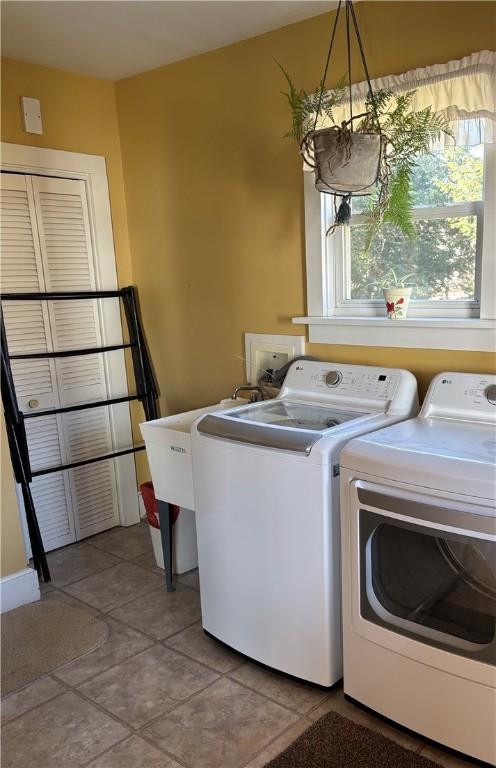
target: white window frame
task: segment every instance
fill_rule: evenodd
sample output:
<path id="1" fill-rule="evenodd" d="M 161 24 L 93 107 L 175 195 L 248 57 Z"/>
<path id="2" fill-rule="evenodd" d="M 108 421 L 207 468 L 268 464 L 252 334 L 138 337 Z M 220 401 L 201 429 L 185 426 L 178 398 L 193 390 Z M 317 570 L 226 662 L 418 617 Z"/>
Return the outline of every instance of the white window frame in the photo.
<path id="1" fill-rule="evenodd" d="M 319 343 L 350 344 L 487 351 L 496 351 L 496 227 L 496 146 L 486 145 L 484 151 L 484 201 L 415 209 L 414 218 L 444 218 L 448 209 L 453 215 L 478 215 L 478 247 L 476 273 L 476 300 L 462 302 L 420 301 L 411 303 L 408 317 L 397 321 L 386 319 L 382 301 L 364 301 L 346 299 L 347 271 L 349 264 L 347 242 L 349 227 L 342 228 L 329 238 L 325 233 L 332 220 L 331 198 L 315 190 L 313 174 L 304 172 L 307 285 L 307 317 L 293 318 L 293 323 L 309 325 L 309 341 Z"/>
<path id="2" fill-rule="evenodd" d="M 117 290 L 118 286 L 106 162 L 103 156 L 91 155 L 1 142 L 1 170 L 6 172 L 84 180 L 90 216 L 90 226 L 95 260 L 93 264 L 97 290 Z M 116 476 L 120 524 L 127 527 L 140 521 L 140 515 L 134 453 L 113 459 Z M 110 299 L 98 302 L 101 322 L 102 344 L 106 346 L 122 344 L 123 340 L 119 299 Z M 112 365 L 108 364 L 107 356 L 103 355 L 109 398 L 116 398 L 127 394 L 127 376 L 123 351 L 112 352 Z M 132 438 L 131 413 L 120 406 L 109 406 L 113 446 L 128 447 Z M 19 508 L 22 508 L 22 499 L 18 493 Z"/>

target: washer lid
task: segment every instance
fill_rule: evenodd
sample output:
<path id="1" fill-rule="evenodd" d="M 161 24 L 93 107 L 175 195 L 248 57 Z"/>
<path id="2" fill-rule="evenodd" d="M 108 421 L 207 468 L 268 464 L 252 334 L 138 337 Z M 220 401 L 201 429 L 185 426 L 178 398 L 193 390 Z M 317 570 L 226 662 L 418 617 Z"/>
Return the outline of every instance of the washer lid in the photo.
<path id="1" fill-rule="evenodd" d="M 309 453 L 316 442 L 330 430 L 348 421 L 368 415 L 361 412 L 351 412 L 330 407 L 293 402 L 285 399 L 278 399 L 239 408 L 221 416 L 208 415 L 199 422 L 197 429 L 199 433 L 215 437 L 284 450 Z"/>
<path id="2" fill-rule="evenodd" d="M 496 499 L 496 429 L 490 424 L 440 418 L 418 417 L 380 430 L 376 432 L 353 440 L 346 446 L 341 455 L 341 466 L 348 469 L 357 470 L 390 480 L 486 499 Z"/>

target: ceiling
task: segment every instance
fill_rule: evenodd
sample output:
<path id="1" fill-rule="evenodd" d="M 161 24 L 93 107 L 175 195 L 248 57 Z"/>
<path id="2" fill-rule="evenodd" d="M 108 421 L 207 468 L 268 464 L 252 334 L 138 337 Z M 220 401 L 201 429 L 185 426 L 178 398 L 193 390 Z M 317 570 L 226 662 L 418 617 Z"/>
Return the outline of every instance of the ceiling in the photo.
<path id="1" fill-rule="evenodd" d="M 4 0 L 1 4 L 2 27 L 1 40 L 3 56 L 98 77 L 116 80 L 233 43 L 323 13 L 337 5 L 331 0 L 123 0 L 35 0 Z"/>

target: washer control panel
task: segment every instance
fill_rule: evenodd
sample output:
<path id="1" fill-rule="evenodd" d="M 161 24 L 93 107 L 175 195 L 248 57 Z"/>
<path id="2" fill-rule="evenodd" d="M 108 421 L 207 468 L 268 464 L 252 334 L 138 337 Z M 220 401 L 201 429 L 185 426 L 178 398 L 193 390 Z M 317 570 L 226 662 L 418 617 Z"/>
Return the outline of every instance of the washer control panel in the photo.
<path id="1" fill-rule="evenodd" d="M 385 403 L 393 399 L 403 372 L 395 369 L 380 368 L 365 366 L 327 364 L 314 361 L 297 361 L 288 372 L 281 395 L 288 397 L 302 397 L 307 398 L 313 396 L 317 400 L 329 400 L 363 401 L 369 403 L 373 401 L 378 401 L 378 407 L 383 408 Z"/>
<path id="2" fill-rule="evenodd" d="M 422 416 L 442 416 L 448 418 L 474 418 L 496 420 L 496 375 L 489 374 L 485 375 L 447 372 L 436 376 L 432 382 L 422 408 Z"/>

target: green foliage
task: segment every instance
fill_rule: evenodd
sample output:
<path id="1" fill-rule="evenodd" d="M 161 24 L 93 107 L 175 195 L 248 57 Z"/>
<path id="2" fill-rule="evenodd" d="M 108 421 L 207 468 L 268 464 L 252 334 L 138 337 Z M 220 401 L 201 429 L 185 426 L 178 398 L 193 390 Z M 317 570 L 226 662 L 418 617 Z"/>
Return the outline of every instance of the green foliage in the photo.
<path id="1" fill-rule="evenodd" d="M 390 268 L 379 278 L 370 283 L 370 287 L 377 289 L 398 288 L 403 288 L 416 285 L 417 284 L 409 282 L 412 277 L 416 274 L 413 272 L 403 275 L 399 274 L 392 268 Z"/>
<path id="2" fill-rule="evenodd" d="M 383 220 L 396 226 L 400 229 L 409 237 L 415 237 L 416 231 L 412 218 L 412 194 L 411 187 L 412 165 L 408 163 L 404 163 L 397 168 L 393 173 L 389 185 L 389 197 L 388 204 L 384 212 Z"/>
<path id="3" fill-rule="evenodd" d="M 300 145 L 303 138 L 308 131 L 313 130 L 319 108 L 319 101 L 321 101 L 320 106 L 319 120 L 321 121 L 326 118 L 332 122 L 334 121 L 333 112 L 334 107 L 342 101 L 345 91 L 342 81 L 335 89 L 329 91 L 325 89 L 322 81 L 312 94 L 308 94 L 304 89 L 297 89 L 289 76 L 280 63 L 276 61 L 287 82 L 289 90 L 280 92 L 287 100 L 291 110 L 292 118 L 292 125 L 289 131 L 285 134 L 283 138 L 292 138 Z"/>
<path id="4" fill-rule="evenodd" d="M 450 153 L 446 160 L 447 176 L 443 179 L 436 179 L 435 184 L 441 193 L 445 195 L 450 202 L 457 202 L 467 200 L 480 200 L 483 196 L 483 165 L 478 157 L 470 153 L 469 147 L 458 148 L 456 153 Z M 476 220 L 463 218 L 455 221 L 452 225 L 468 236 L 475 236 Z"/>
<path id="5" fill-rule="evenodd" d="M 478 157 L 467 147 L 459 147 L 456 152 L 447 153 L 446 164 L 447 173 L 445 179 L 438 179 L 436 183 L 441 191 L 448 197 L 451 202 L 457 202 L 467 200 L 478 200 L 483 198 L 483 165 Z"/>
<path id="6" fill-rule="evenodd" d="M 443 132 L 451 134 L 448 124 L 444 118 L 434 113 L 430 107 L 415 112 L 410 109 L 415 90 L 396 95 L 384 89 L 367 98 L 367 116 L 358 126 L 357 130 L 380 130 L 386 142 L 380 177 L 378 192 L 372 200 L 368 211 L 369 221 L 365 247 L 369 248 L 382 223 L 389 223 L 397 227 L 410 239 L 417 237 L 417 231 L 411 215 L 413 205 L 412 178 L 419 157 L 430 153 L 430 148 Z"/>
<path id="7" fill-rule="evenodd" d="M 370 248 L 373 239 L 377 236 L 382 222 L 388 223 L 398 228 L 409 238 L 415 238 L 417 231 L 411 215 L 413 201 L 411 182 L 418 157 L 429 153 L 432 145 L 442 133 L 451 134 L 446 119 L 432 111 L 430 107 L 417 111 L 412 111 L 411 106 L 415 91 L 398 94 L 385 90 L 380 90 L 367 97 L 365 115 L 355 127 L 354 131 L 381 133 L 385 143 L 377 189 L 366 211 L 368 219 L 365 247 Z M 292 129 L 285 135 L 296 140 L 300 146 L 305 134 L 314 129 L 320 96 L 322 91 L 321 116 L 327 118 L 326 123 L 334 124 L 333 108 L 344 100 L 345 90 L 342 83 L 334 90 L 324 90 L 323 82 L 315 93 L 310 95 L 304 90 L 298 90 L 285 70 L 278 64 L 288 83 L 289 91 L 284 93 L 290 106 L 292 117 Z"/>
<path id="8" fill-rule="evenodd" d="M 382 299 L 384 276 L 392 267 L 398 276 L 414 274 L 413 299 L 455 300 L 473 297 L 475 289 L 476 237 L 476 217 L 471 215 L 444 219 L 421 219 L 416 221 L 418 238 L 408 238 L 401 230 L 389 223 L 381 224 L 371 244 L 367 244 L 367 224 L 351 227 L 351 298 L 357 300 Z M 483 168 L 482 155 L 478 148 L 456 147 L 444 151 L 421 156 L 412 170 L 411 186 L 414 206 L 448 205 L 460 201 L 481 199 L 482 193 Z M 362 212 L 358 205 L 363 199 L 357 198 L 354 213 Z"/>

